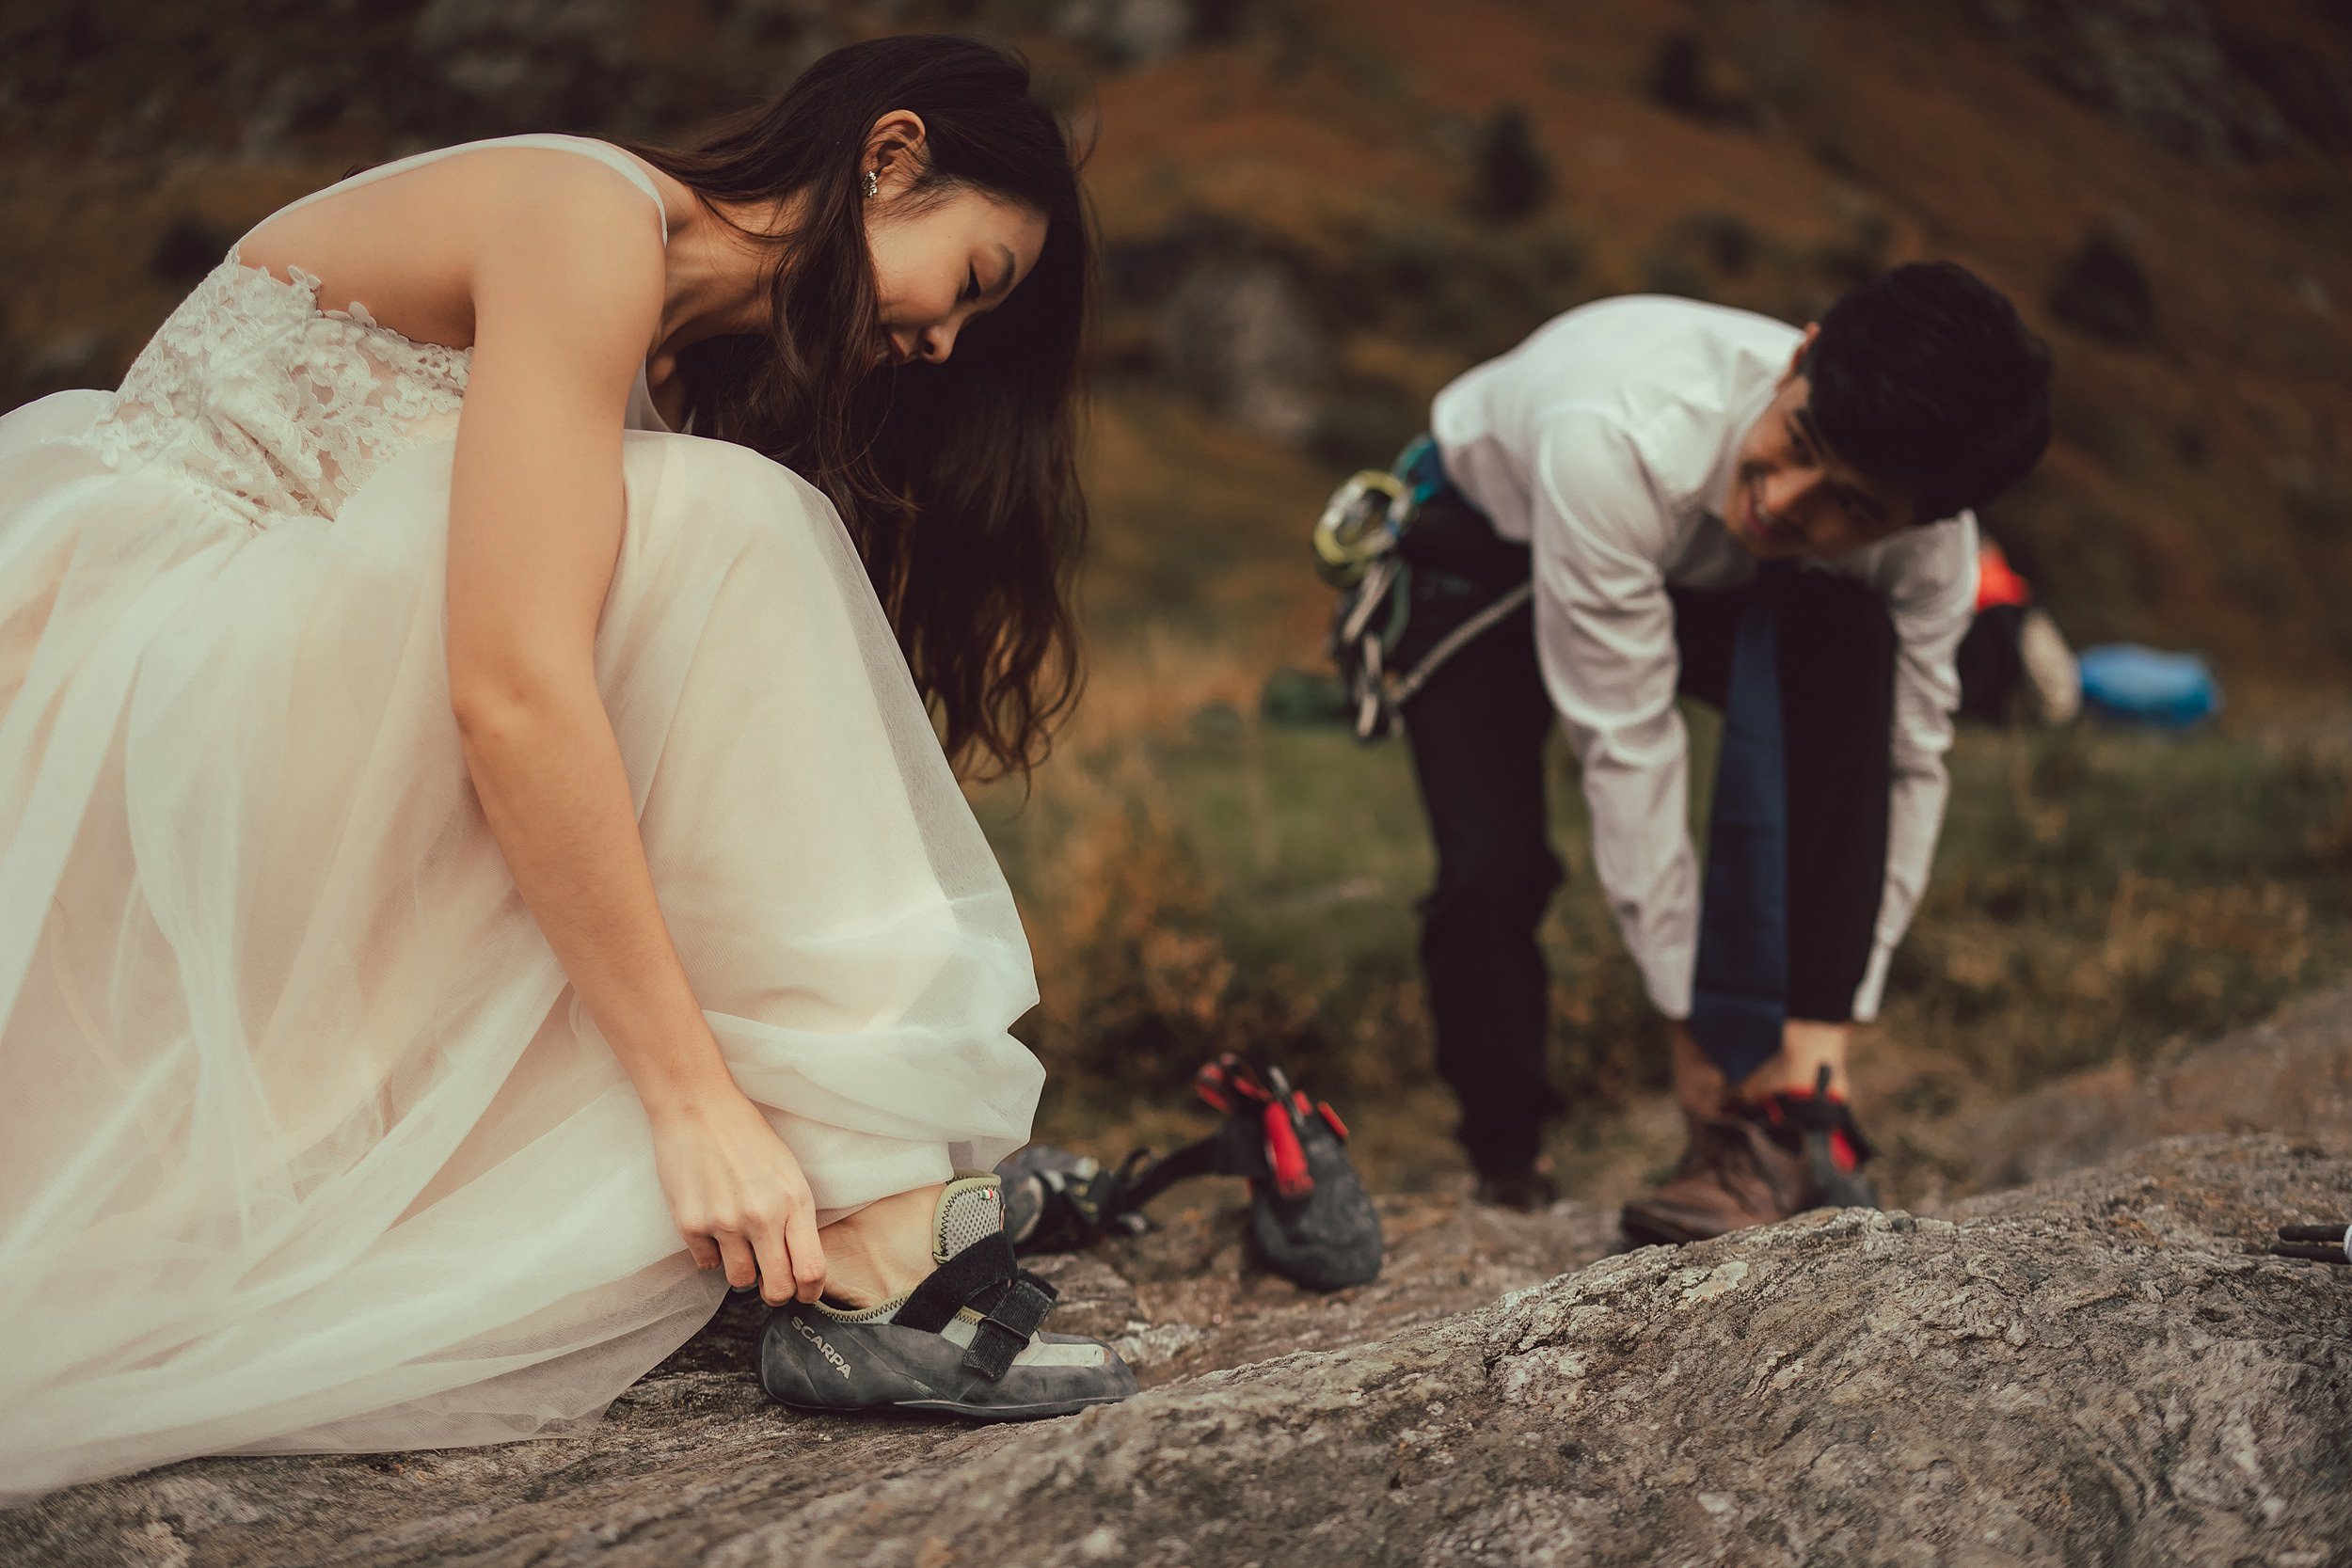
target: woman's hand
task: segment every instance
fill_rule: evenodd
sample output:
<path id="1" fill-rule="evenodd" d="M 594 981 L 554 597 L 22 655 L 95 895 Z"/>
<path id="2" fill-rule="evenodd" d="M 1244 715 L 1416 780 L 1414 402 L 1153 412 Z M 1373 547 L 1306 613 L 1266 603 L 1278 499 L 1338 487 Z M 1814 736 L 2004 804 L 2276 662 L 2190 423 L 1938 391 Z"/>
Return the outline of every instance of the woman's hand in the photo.
<path id="1" fill-rule="evenodd" d="M 826 1270 L 810 1188 L 795 1158 L 753 1101 L 731 1086 L 653 1118 L 658 1172 L 674 1216 L 699 1267 L 723 1267 L 728 1283 L 739 1288 L 759 1280 L 763 1300 L 775 1307 L 794 1297 L 812 1304 L 822 1291 Z"/>

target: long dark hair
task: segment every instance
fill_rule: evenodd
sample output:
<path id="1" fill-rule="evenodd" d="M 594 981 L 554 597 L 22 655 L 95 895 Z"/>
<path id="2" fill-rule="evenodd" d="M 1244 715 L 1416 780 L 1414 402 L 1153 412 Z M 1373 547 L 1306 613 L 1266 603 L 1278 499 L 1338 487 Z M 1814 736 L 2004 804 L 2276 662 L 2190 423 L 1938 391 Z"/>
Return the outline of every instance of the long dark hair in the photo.
<path id="1" fill-rule="evenodd" d="M 1074 470 L 1083 340 L 1093 295 L 1093 241 L 1071 141 L 1057 118 L 1032 96 L 1026 64 L 977 40 L 912 35 L 857 42 L 825 55 L 770 104 L 735 116 L 691 149 L 639 150 L 712 204 L 800 200 L 798 226 L 777 242 L 769 333 L 697 343 L 680 357 L 689 418 L 695 432 L 751 445 L 820 486 L 840 509 L 920 689 L 939 717 L 948 755 L 961 770 L 986 778 L 1033 768 L 1076 696 L 1081 673 L 1071 594 L 1088 517 Z M 903 108 L 925 122 L 924 169 L 909 195 L 970 187 L 1042 214 L 1048 226 L 1041 254 L 1025 280 L 993 310 L 964 325 L 946 363 L 875 366 L 879 308 L 866 230 L 863 152 L 882 116 Z"/>

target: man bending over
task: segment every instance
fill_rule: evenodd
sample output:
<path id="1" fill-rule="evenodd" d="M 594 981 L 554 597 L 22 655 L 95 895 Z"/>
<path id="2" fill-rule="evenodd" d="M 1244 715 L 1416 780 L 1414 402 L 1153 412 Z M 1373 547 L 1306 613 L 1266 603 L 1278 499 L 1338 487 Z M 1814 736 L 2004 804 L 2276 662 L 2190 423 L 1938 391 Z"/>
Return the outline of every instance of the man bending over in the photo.
<path id="1" fill-rule="evenodd" d="M 1461 1132 L 1487 1201 L 1536 1208 L 1554 1196 L 1539 1149 L 1544 1125 L 1563 1105 L 1546 1072 L 1547 979 L 1535 932 L 1563 873 L 1548 844 L 1541 752 L 1556 713 L 1581 763 L 1597 876 L 1651 999 L 1668 1024 L 1690 1145 L 1673 1176 L 1623 1212 L 1636 1240 L 1692 1241 L 1828 1203 L 1874 1200 L 1857 1167 L 1867 1152 L 1844 1101 L 1851 1027 L 1875 1016 L 1889 964 L 1927 880 L 1946 800 L 1956 648 L 1974 610 L 1978 549 L 1971 511 L 2027 474 L 2047 444 L 2048 353 L 2003 297 L 1957 264 L 1911 264 L 1852 291 L 1804 330 L 1740 310 L 1668 298 L 1623 297 L 1571 310 L 1439 392 L 1418 476 L 1429 496 L 1404 544 L 1415 601 L 1399 664 L 1533 572 L 1532 602 L 1445 659 L 1402 709 L 1439 863 L 1420 939 L 1440 1069 L 1462 1104 Z M 1704 875 L 1688 829 L 1688 745 L 1677 693 L 1720 706 L 1725 717 Z M 1806 1131 L 1830 1158 L 1804 1158 Z"/>

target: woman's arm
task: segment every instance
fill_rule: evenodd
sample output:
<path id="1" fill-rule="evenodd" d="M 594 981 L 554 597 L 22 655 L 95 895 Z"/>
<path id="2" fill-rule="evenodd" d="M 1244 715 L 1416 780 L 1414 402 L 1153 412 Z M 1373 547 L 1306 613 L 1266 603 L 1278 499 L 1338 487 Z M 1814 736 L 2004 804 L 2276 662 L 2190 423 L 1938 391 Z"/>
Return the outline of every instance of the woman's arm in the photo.
<path id="1" fill-rule="evenodd" d="M 771 1301 L 818 1295 L 824 1273 L 809 1187 L 788 1150 L 729 1076 L 658 906 L 620 752 L 594 677 L 594 641 L 619 552 L 626 511 L 619 447 L 628 393 L 657 330 L 663 300 L 663 255 L 652 205 L 614 171 L 549 152 L 485 197 L 470 262 L 475 349 L 456 444 L 448 558 L 448 660 L 452 700 L 475 790 L 517 885 L 583 1003 L 628 1072 L 653 1122 L 664 1189 L 696 1261 L 747 1286 L 756 1271 Z"/>

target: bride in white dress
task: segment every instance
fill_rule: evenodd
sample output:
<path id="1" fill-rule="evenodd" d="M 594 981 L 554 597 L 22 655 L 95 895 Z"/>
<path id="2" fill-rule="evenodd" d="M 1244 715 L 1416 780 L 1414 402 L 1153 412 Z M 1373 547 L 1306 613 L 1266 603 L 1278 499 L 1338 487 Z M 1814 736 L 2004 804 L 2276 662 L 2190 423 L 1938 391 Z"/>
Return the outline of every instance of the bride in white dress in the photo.
<path id="1" fill-rule="evenodd" d="M 1067 142 L 1013 62 L 972 42 L 902 38 L 850 47 L 692 151 L 660 154 L 554 135 L 470 144 L 374 168 L 280 211 L 250 232 L 158 331 L 117 393 L 62 392 L 0 418 L 0 1498 L 204 1453 L 392 1449 L 511 1440 L 594 1415 L 706 1322 L 729 1283 L 857 1307 L 898 1296 L 931 1269 L 942 1185 L 1025 1140 L 1042 1070 L 1007 1030 L 1036 994 L 1019 919 L 949 764 L 1023 768 L 1073 690 L 1067 585 L 1083 521 L 1069 438 L 1089 245 Z"/>

